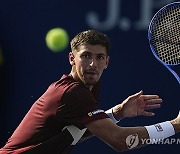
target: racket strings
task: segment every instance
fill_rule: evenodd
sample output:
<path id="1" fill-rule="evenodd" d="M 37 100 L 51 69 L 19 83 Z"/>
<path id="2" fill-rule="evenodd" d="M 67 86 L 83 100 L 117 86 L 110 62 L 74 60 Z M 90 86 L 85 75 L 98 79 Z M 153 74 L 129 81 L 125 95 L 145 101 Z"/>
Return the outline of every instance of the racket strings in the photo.
<path id="1" fill-rule="evenodd" d="M 180 5 L 176 5 L 167 9 L 167 8 L 162 10 L 153 20 L 150 28 L 152 28 L 150 30 L 152 34 L 151 41 L 150 39 L 150 43 L 155 49 L 155 51 L 159 58 L 163 61 L 168 64 L 174 64 L 172 65 L 180 64 Z"/>
<path id="2" fill-rule="evenodd" d="M 178 60 L 177 56 L 178 58 L 179 54 L 178 56 L 178 52 L 175 52 L 176 48 L 176 47 L 173 48 L 171 47 L 172 50 L 168 52 L 157 52 L 157 55 L 162 58 L 160 59 L 163 59 L 163 61 L 169 64 L 176 64 L 177 62 L 177 64 L 180 63 L 180 61 L 179 62 L 176 60 Z M 162 50 L 158 48 L 157 48 L 157 50 Z M 164 45 L 163 43 L 163 47 L 164 49 Z M 179 61 L 180 60 L 180 56 L 179 58 Z"/>

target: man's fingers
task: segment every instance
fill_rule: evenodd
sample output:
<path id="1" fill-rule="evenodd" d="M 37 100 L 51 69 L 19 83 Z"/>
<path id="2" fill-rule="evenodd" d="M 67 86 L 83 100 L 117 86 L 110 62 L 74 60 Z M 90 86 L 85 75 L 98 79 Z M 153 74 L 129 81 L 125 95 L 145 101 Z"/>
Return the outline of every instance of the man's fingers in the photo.
<path id="1" fill-rule="evenodd" d="M 159 99 L 154 99 L 146 100 L 146 104 L 148 105 L 149 104 L 153 104 L 162 103 L 164 101 L 162 99 L 158 98 Z"/>
<path id="2" fill-rule="evenodd" d="M 156 99 L 161 98 L 157 95 L 142 95 L 141 97 L 145 100 Z"/>
<path id="3" fill-rule="evenodd" d="M 156 108 L 160 108 L 162 106 L 159 104 L 155 104 L 151 105 L 145 105 L 145 110 L 156 109 Z"/>
<path id="4" fill-rule="evenodd" d="M 142 115 L 147 116 L 153 116 L 156 115 L 152 112 L 150 112 L 144 111 Z"/>

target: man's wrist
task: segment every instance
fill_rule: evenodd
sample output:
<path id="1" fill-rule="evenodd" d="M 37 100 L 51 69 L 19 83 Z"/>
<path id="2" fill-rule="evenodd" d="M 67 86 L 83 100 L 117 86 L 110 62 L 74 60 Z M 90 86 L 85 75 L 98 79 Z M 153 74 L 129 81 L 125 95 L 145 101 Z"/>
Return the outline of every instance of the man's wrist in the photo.
<path id="1" fill-rule="evenodd" d="M 121 120 L 116 119 L 116 117 L 115 117 L 113 112 L 113 108 L 110 109 L 106 111 L 105 112 L 114 123 L 117 123 Z"/>
<path id="2" fill-rule="evenodd" d="M 164 122 L 148 126 L 145 126 L 146 129 L 148 133 L 150 141 L 152 144 L 155 143 L 156 143 L 164 139 L 174 135 L 175 133 L 174 127 L 172 123 L 169 121 L 165 121 L 167 122 Z"/>
<path id="3" fill-rule="evenodd" d="M 120 120 L 124 118 L 123 115 L 122 104 L 118 104 L 120 105 L 116 105 L 116 106 L 112 108 L 112 110 L 114 117 L 118 120 Z"/>

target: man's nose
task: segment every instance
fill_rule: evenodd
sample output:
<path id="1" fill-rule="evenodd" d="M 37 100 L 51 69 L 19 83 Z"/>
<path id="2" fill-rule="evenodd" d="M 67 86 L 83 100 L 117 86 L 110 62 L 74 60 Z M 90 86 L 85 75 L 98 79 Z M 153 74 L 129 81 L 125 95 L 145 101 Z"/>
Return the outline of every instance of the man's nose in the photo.
<path id="1" fill-rule="evenodd" d="M 91 67 L 95 67 L 96 69 L 97 65 L 96 59 L 92 58 L 90 64 Z"/>

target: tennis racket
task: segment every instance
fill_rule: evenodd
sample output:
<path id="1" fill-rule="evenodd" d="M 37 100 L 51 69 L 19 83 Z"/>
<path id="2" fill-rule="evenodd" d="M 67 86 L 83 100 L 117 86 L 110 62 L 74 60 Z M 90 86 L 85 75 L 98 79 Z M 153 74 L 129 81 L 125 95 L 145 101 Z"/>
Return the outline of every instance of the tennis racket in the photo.
<path id="1" fill-rule="evenodd" d="M 180 76 L 179 78 L 180 72 L 180 22 L 180 2 L 175 2 L 167 5 L 160 9 L 154 16 L 149 24 L 148 35 L 149 42 L 152 52 L 157 59 L 159 61 L 174 75 L 180 85 Z"/>

